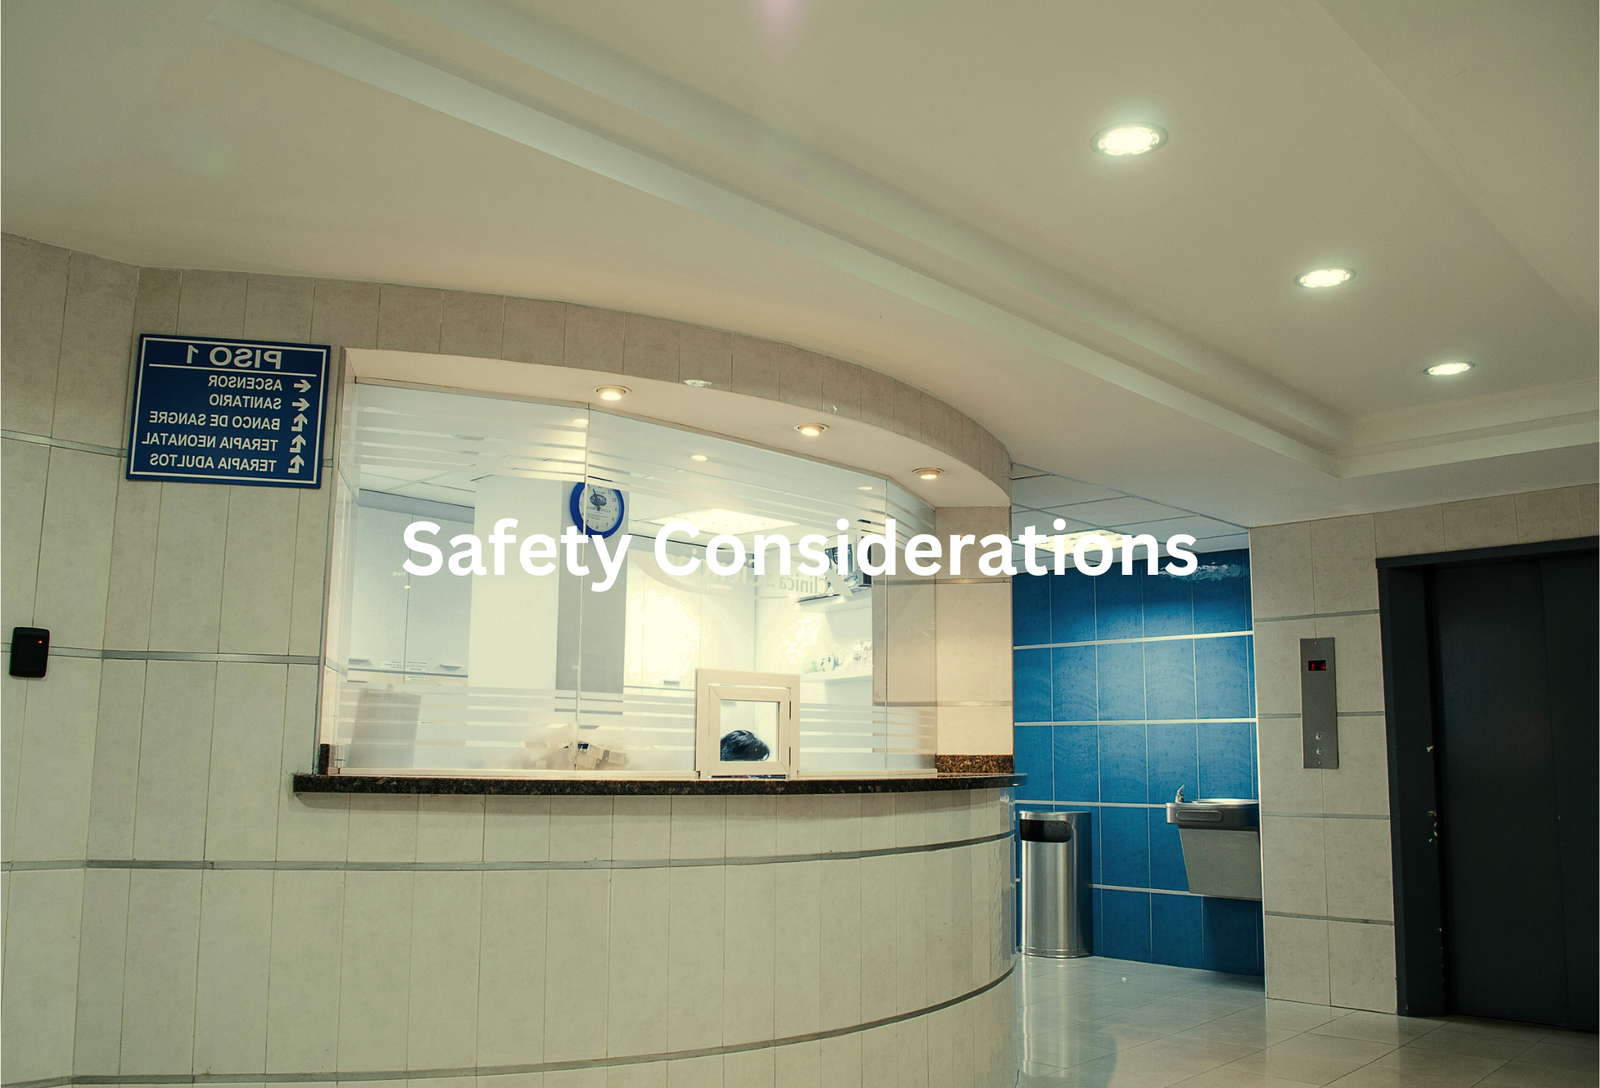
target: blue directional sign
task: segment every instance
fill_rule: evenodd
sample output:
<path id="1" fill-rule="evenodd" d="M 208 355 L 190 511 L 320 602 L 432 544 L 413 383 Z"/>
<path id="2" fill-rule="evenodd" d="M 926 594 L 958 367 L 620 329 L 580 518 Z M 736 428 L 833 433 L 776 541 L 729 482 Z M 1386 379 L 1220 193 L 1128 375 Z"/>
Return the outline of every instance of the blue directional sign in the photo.
<path id="1" fill-rule="evenodd" d="M 142 334 L 132 409 L 127 478 L 313 488 L 320 487 L 325 390 L 330 350 L 329 346 L 211 338 L 192 338 Z"/>

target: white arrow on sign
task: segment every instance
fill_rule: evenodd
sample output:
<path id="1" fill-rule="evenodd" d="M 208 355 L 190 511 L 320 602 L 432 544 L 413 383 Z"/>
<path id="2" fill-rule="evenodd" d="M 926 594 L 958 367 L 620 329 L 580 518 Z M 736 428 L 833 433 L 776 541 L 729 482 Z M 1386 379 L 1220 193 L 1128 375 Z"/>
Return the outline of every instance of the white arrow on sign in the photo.
<path id="1" fill-rule="evenodd" d="M 298 391 L 304 393 L 311 387 L 309 381 L 302 379 L 294 384 L 294 388 Z"/>
<path id="2" fill-rule="evenodd" d="M 303 458 L 297 454 L 289 460 L 289 472 L 294 473 L 298 473 L 300 468 L 305 463 Z"/>
<path id="3" fill-rule="evenodd" d="M 309 402 L 303 398 L 293 401 L 291 406 L 303 412 L 310 407 Z"/>
<path id="4" fill-rule="evenodd" d="M 290 443 L 291 451 L 296 453 L 304 447 L 306 441 L 303 435 L 296 434 Z"/>
<path id="5" fill-rule="evenodd" d="M 304 425 L 308 422 L 307 417 L 303 414 L 297 414 L 292 421 L 291 431 L 297 432 L 301 431 Z"/>

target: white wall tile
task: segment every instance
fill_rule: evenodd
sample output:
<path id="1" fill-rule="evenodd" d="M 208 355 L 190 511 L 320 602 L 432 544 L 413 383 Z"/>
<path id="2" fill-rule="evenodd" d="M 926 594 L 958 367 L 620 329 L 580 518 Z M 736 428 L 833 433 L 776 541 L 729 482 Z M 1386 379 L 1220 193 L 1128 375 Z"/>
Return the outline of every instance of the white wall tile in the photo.
<path id="1" fill-rule="evenodd" d="M 941 754 L 995 754 L 1008 755 L 1012 753 L 1014 712 L 1008 701 L 1007 705 L 998 707 L 960 707 L 942 706 L 937 709 L 937 751 Z"/>
<path id="2" fill-rule="evenodd" d="M 822 1084 L 828 1088 L 863 1088 L 862 1069 L 861 1038 L 858 1033 L 844 1036 L 821 1040 L 819 1044 L 819 1065 Z"/>
<path id="3" fill-rule="evenodd" d="M 414 905 L 414 873 L 405 872 L 350 871 L 345 877 L 339 1011 L 337 1068 L 341 1070 L 406 1069 L 411 985 L 412 926 Z"/>
<path id="4" fill-rule="evenodd" d="M 1299 713 L 1301 708 L 1300 670 L 1300 639 L 1316 637 L 1318 629 L 1315 621 L 1301 620 L 1264 623 L 1257 623 L 1254 634 L 1255 680 L 1257 691 L 1258 714 Z M 1338 668 L 1342 679 L 1344 664 L 1343 645 L 1339 645 Z M 1341 701 L 1341 709 L 1358 709 L 1343 706 Z"/>
<path id="5" fill-rule="evenodd" d="M 298 342 L 307 342 L 312 336 L 312 316 L 315 279 L 300 277 L 249 275 L 246 284 L 244 338 Z"/>
<path id="6" fill-rule="evenodd" d="M 862 1081 L 864 1085 L 890 1085 L 898 1083 L 898 1033 L 896 1025 L 892 1025 L 871 1029 L 860 1034 L 862 1055 Z"/>
<path id="7" fill-rule="evenodd" d="M 1323 822 L 1324 852 L 1326 859 L 1327 914 L 1334 917 L 1393 921 L 1393 894 L 1389 820 L 1331 819 Z"/>
<path id="8" fill-rule="evenodd" d="M 1329 1001 L 1328 923 L 1322 920 L 1288 918 L 1267 914 L 1265 918 L 1265 984 L 1268 998 L 1326 1005 Z"/>
<path id="9" fill-rule="evenodd" d="M 386 350 L 437 353 L 440 349 L 443 292 L 437 290 L 388 284 L 379 286 L 378 347 Z"/>
<path id="10" fill-rule="evenodd" d="M 621 312 L 568 304 L 566 308 L 566 320 L 563 365 L 613 373 L 622 373 L 625 315 Z"/>
<path id="11" fill-rule="evenodd" d="M 508 360 L 559 366 L 563 364 L 566 312 L 565 303 L 507 297 L 505 301 L 502 357 Z"/>
<path id="12" fill-rule="evenodd" d="M 609 1067 L 605 1069 L 606 1079 L 606 1088 L 667 1088 L 669 1062 L 650 1062 Z"/>
<path id="13" fill-rule="evenodd" d="M 1301 616 L 1316 611 L 1313 592 L 1310 523 L 1300 522 L 1250 529 L 1251 587 L 1252 607 L 1255 617 Z"/>
<path id="14" fill-rule="evenodd" d="M 1382 664 L 1381 619 L 1377 614 L 1316 619 L 1315 626 L 1317 637 L 1333 637 L 1336 641 L 1335 648 L 1337 668 L 1336 689 L 1337 706 L 1340 712 L 1363 711 L 1383 711 L 1385 706 Z"/>
<path id="15" fill-rule="evenodd" d="M 219 663 L 216 668 L 216 710 L 211 743 L 210 775 L 206 821 L 205 857 L 235 860 L 270 860 L 275 859 L 287 676 L 287 665 Z"/>
<path id="16" fill-rule="evenodd" d="M 930 1088 L 953 1088 L 954 1082 L 953 1060 L 954 1056 L 954 1043 L 952 1029 L 955 1013 L 953 1009 L 944 1009 L 927 1016 L 927 1083 Z"/>
<path id="17" fill-rule="evenodd" d="M 896 812 L 895 823 L 895 847 L 918 846 L 927 844 L 930 804 L 927 793 L 914 792 L 894 794 Z"/>
<path id="18" fill-rule="evenodd" d="M 926 983 L 925 1004 L 933 1004 L 955 996 L 952 988 L 953 926 L 953 902 L 956 892 L 952 885 L 953 867 L 950 851 L 936 851 L 924 855 L 926 887 L 926 942 L 925 965 Z M 959 892 L 966 894 L 964 886 Z"/>
<path id="19" fill-rule="evenodd" d="M 131 875 L 123 1009 L 120 1072 L 126 1075 L 188 1074 L 192 1067 L 201 894 L 200 871 L 136 870 Z"/>
<path id="20" fill-rule="evenodd" d="M 6 233 L 3 238 L 3 258 L 0 263 L 0 351 L 6 395 L 0 407 L 0 425 L 6 429 L 48 436 L 52 424 L 62 326 L 68 285 L 69 251 Z"/>
<path id="21" fill-rule="evenodd" d="M 819 863 L 819 981 L 820 1029 L 830 1029 L 862 1022 L 862 927 L 861 923 L 862 863 L 861 859 L 841 859 Z"/>
<path id="22" fill-rule="evenodd" d="M 150 661 L 147 666 L 134 831 L 134 856 L 143 859 L 198 859 L 203 857 L 216 674 L 217 665 L 208 662 Z"/>
<path id="23" fill-rule="evenodd" d="M 774 1048 L 775 1082 L 778 1088 L 822 1088 L 820 1062 L 820 1045 L 815 1041 Z"/>
<path id="24" fill-rule="evenodd" d="M 1328 922 L 1328 946 L 1330 966 L 1330 1003 L 1336 1006 L 1394 1014 L 1397 1005 L 1395 963 L 1394 931 L 1392 926 Z"/>
<path id="25" fill-rule="evenodd" d="M 146 649 L 149 644 L 155 566 L 163 485 L 157 481 L 118 480 L 116 515 L 113 531 L 104 641 L 107 648 Z"/>
<path id="26" fill-rule="evenodd" d="M 1598 527 L 1593 516 L 1595 504 L 1596 484 L 1577 486 L 1514 495 L 1519 542 L 1568 539 L 1595 535 Z"/>
<path id="27" fill-rule="evenodd" d="M 781 795 L 776 798 L 775 813 L 775 853 L 781 856 L 821 853 L 821 826 L 819 798 L 815 795 Z"/>
<path id="28" fill-rule="evenodd" d="M 84 875 L 82 870 L 13 871 L 9 876 L 3 999 L 5 1015 L 0 1021 L 0 1045 L 4 1052 L 4 1077 L 11 1082 L 66 1076 L 72 1072 L 74 1029 Z"/>
<path id="29" fill-rule="evenodd" d="M 378 284 L 327 280 L 317 280 L 314 285 L 312 342 L 334 344 L 336 355 L 338 347 L 353 348 L 373 348 L 377 346 L 377 333 L 380 289 Z"/>
<path id="30" fill-rule="evenodd" d="M 776 902 L 775 865 L 731 866 L 725 870 L 726 890 L 723 1004 L 723 1044 L 773 1038 L 775 990 Z"/>
<path id="31" fill-rule="evenodd" d="M 295 489 L 239 486 L 230 490 L 222 587 L 219 645 L 221 652 L 287 654 L 295 565 L 295 530 L 301 493 Z"/>
<path id="32" fill-rule="evenodd" d="M 610 924 L 610 872 L 605 870 L 550 870 L 546 941 L 546 972 L 544 1048 L 546 1061 L 568 1061 L 605 1056 L 607 1031 L 608 939 Z"/>
<path id="33" fill-rule="evenodd" d="M 861 849 L 870 850 L 892 848 L 895 844 L 896 810 L 894 793 L 862 794 L 861 801 Z"/>
<path id="34" fill-rule="evenodd" d="M 1261 820 L 1261 840 L 1263 879 L 1263 904 L 1266 909 L 1289 913 L 1325 915 L 1328 907 L 1323 846 L 1323 821 L 1316 817 L 1268 817 Z M 1342 823 L 1366 822 L 1362 821 L 1338 821 Z"/>
<path id="35" fill-rule="evenodd" d="M 496 359 L 501 357 L 506 301 L 502 296 L 445 291 L 442 302 L 442 321 L 440 349 L 443 354 Z"/>
<path id="36" fill-rule="evenodd" d="M 674 1051 L 722 1045 L 725 929 L 725 871 L 722 867 L 704 866 L 669 868 L 668 1001 L 667 1049 Z"/>
<path id="37" fill-rule="evenodd" d="M 679 797 L 672 798 L 671 835 L 671 858 L 705 858 L 726 856 L 726 799 L 719 796 Z"/>
<path id="38" fill-rule="evenodd" d="M 8 633 L 13 626 L 31 626 L 34 620 L 34 607 L 46 487 L 51 448 L 38 444 L 7 439 L 0 441 L 0 545 L 0 563 L 6 574 L 0 585 L 0 622 Z"/>
<path id="39" fill-rule="evenodd" d="M 1444 504 L 1442 508 L 1446 549 L 1457 550 L 1510 545 L 1518 541 L 1518 532 L 1515 499 L 1510 495 L 1491 498 Z"/>
<path id="40" fill-rule="evenodd" d="M 112 532 L 115 516 L 119 461 L 108 456 L 58 448 L 52 450 L 41 534 L 35 608 L 36 625 L 52 629 L 52 645 L 100 648 L 105 628 Z"/>
<path id="41" fill-rule="evenodd" d="M 349 814 L 348 861 L 392 861 L 411 862 L 416 860 L 418 799 L 416 795 L 356 795 L 350 797 Z"/>
<path id="42" fill-rule="evenodd" d="M 868 1021 L 894 1015 L 898 1010 L 896 998 L 897 960 L 895 927 L 896 919 L 895 856 L 861 858 L 861 1020 Z"/>
<path id="43" fill-rule="evenodd" d="M 86 853 L 101 667 L 99 659 L 51 658 L 48 677 L 30 683 L 23 722 L 23 734 L 12 847 L 13 858 L 23 861 L 83 858 Z"/>
<path id="44" fill-rule="evenodd" d="M 543 1088 L 606 1088 L 606 1070 L 602 1068 L 552 1071 L 546 1074 L 543 1083 Z"/>
<path id="45" fill-rule="evenodd" d="M 818 813 L 821 826 L 821 851 L 826 852 L 856 851 L 861 849 L 861 794 L 820 796 Z"/>
<path id="46" fill-rule="evenodd" d="M 268 871 L 232 871 L 211 871 L 203 873 L 193 1064 L 195 1073 L 244 1073 L 265 1071 L 269 973 L 275 873 Z"/>
<path id="47" fill-rule="evenodd" d="M 274 873 L 273 922 L 269 966 L 269 987 L 266 1023 L 266 1069 L 270 1072 L 329 1072 L 336 1069 L 340 1011 L 345 872 L 284 870 Z"/>
<path id="48" fill-rule="evenodd" d="M 475 1064 L 477 1027 L 483 873 L 442 871 L 415 873 L 411 933 L 409 1017 L 407 1037 L 407 1069 L 434 1069 L 468 1067 Z"/>
<path id="49" fill-rule="evenodd" d="M 120 448 L 126 440 L 125 394 L 127 390 L 138 268 L 82 253 L 71 254 L 56 389 L 56 400 L 52 434 L 59 439 Z"/>
<path id="50" fill-rule="evenodd" d="M 485 802 L 485 838 L 484 857 L 486 861 L 531 861 L 548 860 L 550 839 L 550 797 L 486 797 Z"/>
<path id="51" fill-rule="evenodd" d="M 611 797 L 568 796 L 550 798 L 549 835 L 550 860 L 567 861 L 603 860 L 611 857 L 612 839 L 613 801 Z"/>
<path id="52" fill-rule="evenodd" d="M 1374 516 L 1376 556 L 1398 556 L 1429 553 L 1445 550 L 1443 510 L 1439 504 L 1378 513 Z"/>
<path id="53" fill-rule="evenodd" d="M 446 861 L 474 862 L 483 860 L 485 798 L 480 796 L 420 795 L 418 799 L 417 826 L 417 860 L 421 862 Z"/>
<path id="54" fill-rule="evenodd" d="M 281 763 L 277 783 L 277 859 L 283 860 L 345 861 L 348 853 L 350 794 L 296 794 L 293 789 L 292 773 L 312 770 L 318 666 L 293 665 L 288 667 Z"/>
<path id="55" fill-rule="evenodd" d="M 723 1080 L 713 1081 L 713 1085 L 723 1084 L 735 1088 L 774 1088 L 776 1082 L 775 1057 L 772 1048 L 754 1051 L 728 1054 L 722 1057 Z M 671 1079 L 673 1070 L 685 1062 L 673 1062 L 669 1071 L 669 1088 L 679 1088 L 680 1082 Z"/>
<path id="56" fill-rule="evenodd" d="M 548 874 L 542 871 L 490 871 L 484 874 L 479 970 L 477 1065 L 485 1066 L 535 1063 L 542 1060 L 545 1019 L 545 999 Z"/>
<path id="57" fill-rule="evenodd" d="M 1325 783 L 1330 772 L 1303 768 L 1302 720 L 1297 716 L 1289 719 L 1263 719 L 1258 722 L 1258 737 L 1261 802 L 1264 811 L 1283 813 L 1319 813 L 1323 812 Z"/>
<path id="58" fill-rule="evenodd" d="M 229 487 L 191 485 L 163 487 L 153 584 L 150 630 L 150 648 L 163 650 L 213 652 L 217 651 L 221 613 L 221 597 L 227 528 Z"/>
<path id="59" fill-rule="evenodd" d="M 611 877 L 610 922 L 607 953 L 609 976 L 607 988 L 606 1053 L 612 1056 L 665 1052 L 668 1048 L 669 870 L 665 868 L 615 870 Z"/>
<path id="60" fill-rule="evenodd" d="M 928 1024 L 925 1017 L 919 1017 L 896 1024 L 898 1039 L 897 1051 L 899 1084 L 926 1085 L 928 1077 Z"/>
<path id="61" fill-rule="evenodd" d="M 776 830 L 775 826 L 776 796 L 731 796 L 726 799 L 726 815 L 725 848 L 727 857 L 752 857 L 773 856 L 776 848 Z"/>
<path id="62" fill-rule="evenodd" d="M 977 984 L 974 969 L 974 957 L 970 954 L 975 937 L 974 903 L 972 895 L 964 894 L 964 890 L 972 887 L 973 864 L 972 859 L 975 846 L 948 850 L 951 868 L 951 945 L 950 984 L 955 994 L 970 992 Z"/>
<path id="63" fill-rule="evenodd" d="M 1376 577 L 1374 524 L 1371 514 L 1318 520 L 1310 523 L 1314 611 L 1320 613 L 1374 609 L 1378 606 Z"/>
<path id="64" fill-rule="evenodd" d="M 181 293 L 179 303 L 177 330 L 181 335 L 204 336 L 242 337 L 244 330 L 246 284 L 248 279 L 243 273 L 185 270 L 182 274 Z"/>
<path id="65" fill-rule="evenodd" d="M 823 947 L 821 943 L 821 870 L 824 865 L 837 864 L 812 861 L 777 865 L 774 872 L 776 903 L 776 939 L 782 951 L 775 959 L 774 1035 L 786 1037 L 818 1031 L 820 1026 L 820 996 L 819 985 Z"/>
<path id="66" fill-rule="evenodd" d="M 73 1072 L 77 1075 L 115 1076 L 119 1068 L 130 879 L 129 870 L 89 869 L 83 873 L 83 902 L 78 964 Z"/>
<path id="67" fill-rule="evenodd" d="M 896 891 L 896 1011 L 902 1013 L 912 1011 L 927 1005 L 926 973 L 927 967 L 927 908 L 926 853 L 914 853 L 894 856 Z M 901 794 L 901 798 L 914 795 Z"/>
<path id="68" fill-rule="evenodd" d="M 300 491 L 295 532 L 295 551 L 289 635 L 289 654 L 316 655 L 321 645 L 327 600 L 326 573 L 331 530 L 330 521 L 331 500 L 326 489 Z"/>
<path id="69" fill-rule="evenodd" d="M 671 834 L 671 798 L 666 796 L 619 797 L 613 800 L 613 834 L 612 857 L 619 859 L 663 859 L 669 857 Z"/>
<path id="70" fill-rule="evenodd" d="M 772 1056 L 770 1051 L 749 1055 L 719 1055 L 675 1060 L 667 1063 L 667 1088 L 721 1088 L 725 1085 L 769 1086 L 775 1083 L 771 1072 Z M 754 1078 L 748 1076 L 747 1070 L 756 1070 Z"/>
<path id="71" fill-rule="evenodd" d="M 1011 588 L 1009 582 L 940 584 L 936 586 L 937 618 L 936 661 L 938 698 L 942 701 L 1010 701 L 1012 694 L 1011 670 L 1012 660 Z"/>
<path id="72" fill-rule="evenodd" d="M 1322 782 L 1323 810 L 1336 814 L 1389 815 L 1389 785 L 1387 763 L 1387 735 L 1386 718 L 1379 716 L 1365 717 L 1344 717 L 1339 720 L 1339 744 L 1340 764 L 1337 770 L 1301 773 L 1320 775 Z"/>

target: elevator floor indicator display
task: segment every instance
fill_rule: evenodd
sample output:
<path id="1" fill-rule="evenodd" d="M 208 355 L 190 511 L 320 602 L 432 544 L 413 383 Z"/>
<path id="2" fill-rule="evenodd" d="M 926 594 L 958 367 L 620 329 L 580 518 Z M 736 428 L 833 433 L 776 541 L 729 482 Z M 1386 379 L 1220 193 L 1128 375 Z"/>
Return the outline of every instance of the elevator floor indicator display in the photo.
<path id="1" fill-rule="evenodd" d="M 211 338 L 191 338 L 147 334 L 140 337 L 130 431 L 127 478 L 308 488 L 320 487 L 325 396 L 329 346 Z"/>

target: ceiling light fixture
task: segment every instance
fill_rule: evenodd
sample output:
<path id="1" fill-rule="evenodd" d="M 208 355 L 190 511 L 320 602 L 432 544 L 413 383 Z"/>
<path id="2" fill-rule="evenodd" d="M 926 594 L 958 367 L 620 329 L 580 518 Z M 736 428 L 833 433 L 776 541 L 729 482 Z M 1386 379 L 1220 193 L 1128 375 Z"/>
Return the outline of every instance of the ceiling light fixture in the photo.
<path id="1" fill-rule="evenodd" d="M 572 420 L 572 425 L 579 427 L 586 427 L 588 424 L 588 420 L 585 416 L 580 418 L 576 418 Z"/>
<path id="2" fill-rule="evenodd" d="M 1124 157 L 1145 154 L 1162 146 L 1167 141 L 1167 132 L 1158 126 L 1141 123 L 1124 123 L 1111 126 L 1096 133 L 1091 144 L 1097 153 L 1111 157 Z"/>
<path id="3" fill-rule="evenodd" d="M 602 400 L 614 402 L 623 399 L 631 390 L 627 387 L 616 385 L 607 385 L 596 388 L 595 392 Z"/>
<path id="4" fill-rule="evenodd" d="M 1473 362 L 1462 360 L 1436 364 L 1426 368 L 1426 373 L 1431 376 L 1444 377 L 1457 375 L 1467 372 L 1475 366 Z"/>
<path id="5" fill-rule="evenodd" d="M 695 388 L 706 388 L 710 387 L 714 384 L 712 381 L 700 379 L 683 379 L 682 384 Z"/>
<path id="6" fill-rule="evenodd" d="M 874 488 L 870 485 L 858 485 L 858 490 L 866 492 L 867 491 L 872 491 Z"/>
<path id="7" fill-rule="evenodd" d="M 696 453 L 698 454 L 690 454 L 690 460 L 698 462 L 706 462 L 708 459 L 707 455 Z"/>
<path id="8" fill-rule="evenodd" d="M 1350 281 L 1355 274 L 1351 269 L 1338 267 L 1311 270 L 1297 277 L 1295 282 L 1301 287 L 1314 289 L 1340 286 Z"/>
<path id="9" fill-rule="evenodd" d="M 942 474 L 943 470 L 935 467 L 925 467 L 914 470 L 915 474 L 921 479 L 927 481 L 931 481 L 936 479 Z"/>
<path id="10" fill-rule="evenodd" d="M 819 437 L 824 432 L 828 429 L 827 425 L 819 423 L 811 422 L 798 425 L 794 428 L 804 436 L 811 438 Z"/>

